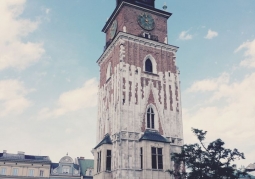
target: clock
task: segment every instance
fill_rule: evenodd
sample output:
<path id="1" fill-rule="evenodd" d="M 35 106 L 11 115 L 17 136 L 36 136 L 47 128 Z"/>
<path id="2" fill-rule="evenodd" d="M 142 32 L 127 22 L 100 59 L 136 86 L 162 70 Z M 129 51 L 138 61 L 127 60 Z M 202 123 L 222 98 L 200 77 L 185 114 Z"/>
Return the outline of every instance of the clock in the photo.
<path id="1" fill-rule="evenodd" d="M 117 28 L 117 20 L 114 20 L 110 28 L 110 36 L 112 40 L 114 36 L 115 36 Z"/>
<path id="2" fill-rule="evenodd" d="M 140 15 L 139 15 L 137 20 L 139 25 L 144 29 L 149 31 L 154 29 L 155 26 L 155 22 L 153 18 L 150 14 L 145 13 Z"/>

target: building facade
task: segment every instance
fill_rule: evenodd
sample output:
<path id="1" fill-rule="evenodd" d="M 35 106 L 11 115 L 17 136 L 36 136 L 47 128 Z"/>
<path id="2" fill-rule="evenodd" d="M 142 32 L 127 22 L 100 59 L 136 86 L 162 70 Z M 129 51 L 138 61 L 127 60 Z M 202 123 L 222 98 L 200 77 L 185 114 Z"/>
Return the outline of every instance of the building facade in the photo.
<path id="1" fill-rule="evenodd" d="M 176 65 L 176 54 L 178 47 L 168 44 L 167 29 L 167 21 L 171 13 L 161 10 L 155 8 L 155 0 L 117 0 L 115 9 L 103 28 L 103 31 L 106 35 L 106 45 L 103 53 L 97 62 L 100 68 L 100 80 L 98 97 L 97 143 L 99 144 L 93 149 L 94 159 L 94 179 L 163 179 L 172 177 L 166 171 L 174 167 L 171 161 L 171 153 L 179 152 L 183 143 L 183 133 L 181 101 L 179 71 Z"/>
<path id="2" fill-rule="evenodd" d="M 41 156 L 27 155 L 26 156 L 24 152 L 19 152 L 16 154 L 7 153 L 6 149 L 2 152 L 4 153 L 0 153 L 0 179 L 7 179 L 14 178 L 12 179 L 24 178 L 28 179 L 30 178 L 41 179 L 45 178 L 49 178 L 50 172 L 50 167 L 51 161 L 49 157 L 47 156 Z"/>
<path id="3" fill-rule="evenodd" d="M 60 159 L 59 163 L 51 163 L 50 178 L 51 179 L 80 179 L 81 177 L 80 168 L 78 164 L 75 164 L 73 160 L 70 156 L 66 155 Z"/>

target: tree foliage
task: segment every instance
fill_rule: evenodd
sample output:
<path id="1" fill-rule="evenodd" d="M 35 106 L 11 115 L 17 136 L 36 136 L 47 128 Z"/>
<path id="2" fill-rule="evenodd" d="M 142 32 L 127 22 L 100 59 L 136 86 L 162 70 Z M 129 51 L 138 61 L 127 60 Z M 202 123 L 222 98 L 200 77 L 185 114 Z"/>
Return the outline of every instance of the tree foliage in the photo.
<path id="1" fill-rule="evenodd" d="M 184 145 L 182 148 L 181 153 L 176 153 L 172 154 L 172 159 L 174 162 L 174 170 L 169 170 L 170 174 L 174 176 L 179 179 L 223 179 L 237 179 L 241 176 L 250 176 L 244 171 L 236 170 L 235 165 L 231 164 L 236 160 L 245 159 L 244 154 L 235 149 L 232 150 L 224 148 L 224 143 L 220 138 L 212 142 L 207 146 L 205 146 L 204 142 L 206 135 L 207 131 L 192 128 L 192 131 L 196 136 L 199 142 L 199 143 L 188 145 Z M 189 172 L 185 172 L 185 167 L 187 168 Z M 183 168 L 179 166 L 186 165 Z"/>

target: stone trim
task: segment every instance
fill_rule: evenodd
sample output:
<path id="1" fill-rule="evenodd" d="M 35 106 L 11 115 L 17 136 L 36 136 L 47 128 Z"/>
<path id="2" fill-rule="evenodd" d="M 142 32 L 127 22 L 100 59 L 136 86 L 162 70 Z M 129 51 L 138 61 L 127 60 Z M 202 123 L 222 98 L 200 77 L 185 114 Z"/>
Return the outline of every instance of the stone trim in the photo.
<path id="1" fill-rule="evenodd" d="M 119 44 L 123 44 L 123 41 L 132 41 L 138 44 L 163 50 L 163 51 L 172 52 L 175 54 L 178 50 L 179 47 L 171 45 L 158 42 L 148 39 L 147 39 L 130 34 L 122 32 L 119 32 L 112 42 L 106 49 L 97 61 L 97 62 L 99 65 L 100 66 L 104 60 L 105 59 L 106 59 L 116 45 L 117 45 L 120 40 L 122 42 Z"/>

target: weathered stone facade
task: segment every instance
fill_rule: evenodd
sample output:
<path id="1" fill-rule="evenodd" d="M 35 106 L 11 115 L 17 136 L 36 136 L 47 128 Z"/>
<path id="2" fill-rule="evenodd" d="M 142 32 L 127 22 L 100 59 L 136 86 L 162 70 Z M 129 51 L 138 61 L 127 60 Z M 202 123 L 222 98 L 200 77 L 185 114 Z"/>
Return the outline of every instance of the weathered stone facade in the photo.
<path id="1" fill-rule="evenodd" d="M 178 152 L 183 144 L 183 138 L 181 108 L 179 71 L 176 66 L 175 57 L 178 47 L 173 46 L 166 43 L 167 31 L 167 23 L 168 16 L 163 12 L 144 8 L 128 2 L 122 2 L 116 9 L 108 23 L 116 19 L 118 20 L 117 34 L 114 39 L 110 39 L 109 26 L 107 30 L 107 23 L 103 30 L 106 32 L 106 40 L 111 41 L 98 61 L 100 68 L 100 82 L 98 95 L 99 99 L 98 108 L 97 139 L 97 143 L 102 143 L 93 150 L 95 159 L 94 174 L 95 179 L 150 179 L 170 178 L 169 173 L 165 171 L 173 167 L 170 158 L 170 153 L 174 152 Z M 155 21 L 155 27 L 152 31 L 146 32 L 137 24 L 137 15 L 144 12 L 151 13 Z M 163 152 L 163 169 L 152 169 L 152 147 L 161 148 Z M 159 133 L 167 142 L 154 141 L 149 139 L 140 140 L 146 130 Z M 153 109 L 153 128 L 148 128 L 146 111 L 150 108 Z M 106 150 L 111 150 L 111 170 L 107 170 L 106 163 Z M 158 36 L 158 40 L 153 40 L 145 38 L 138 34 L 147 33 Z M 145 62 L 148 58 L 152 63 L 152 72 L 148 73 L 145 69 Z M 108 133 L 111 139 L 111 143 L 105 143 L 103 140 Z M 99 158 L 100 155 L 100 169 L 97 171 Z M 140 149 L 144 152 L 142 159 Z"/>

